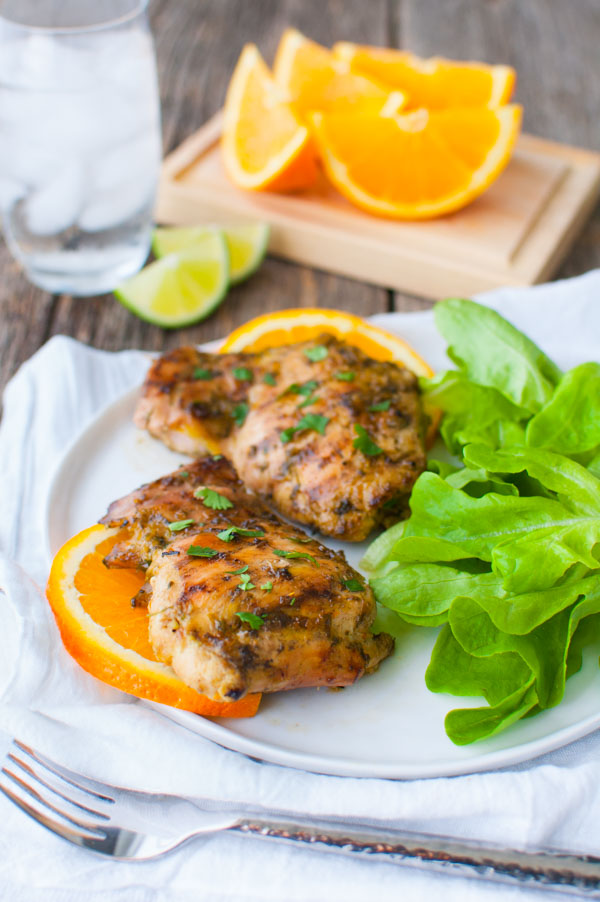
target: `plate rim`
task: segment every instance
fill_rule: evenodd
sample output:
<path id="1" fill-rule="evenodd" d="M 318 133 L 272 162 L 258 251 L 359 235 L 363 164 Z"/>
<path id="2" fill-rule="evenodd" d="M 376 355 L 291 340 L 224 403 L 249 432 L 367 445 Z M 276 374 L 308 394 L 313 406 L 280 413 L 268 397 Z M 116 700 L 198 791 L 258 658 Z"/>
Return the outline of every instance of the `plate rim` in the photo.
<path id="1" fill-rule="evenodd" d="M 455 762 L 447 761 L 408 764 L 404 763 L 363 761 L 326 754 L 313 754 L 278 746 L 267 740 L 263 741 L 247 737 L 227 727 L 219 718 L 209 718 L 132 696 L 138 702 L 178 725 L 223 747 L 272 764 L 299 769 L 313 773 L 345 777 L 401 779 L 430 779 L 442 777 L 462 776 L 499 769 L 532 760 L 560 748 L 591 733 L 600 726 L 600 710 L 572 724 L 516 746 L 484 751 L 469 758 L 458 758 Z M 43 512 L 44 545 L 48 561 L 52 562 L 51 518 L 55 500 L 64 474 L 72 460 L 77 458 L 80 445 L 94 429 L 100 429 L 103 420 L 112 416 L 121 407 L 131 406 L 141 387 L 137 385 L 127 389 L 100 408 L 83 426 L 65 448 L 54 469 L 48 487 Z"/>
<path id="2" fill-rule="evenodd" d="M 384 762 L 374 765 L 340 757 L 295 752 L 243 736 L 212 719 L 150 701 L 139 699 L 143 704 L 150 707 L 169 720 L 226 748 L 269 763 L 325 775 L 360 778 L 404 780 L 429 779 L 468 775 L 496 770 L 536 759 L 545 754 L 564 747 L 574 741 L 588 735 L 600 726 L 600 712 L 546 736 L 511 748 L 485 752 L 471 759 L 458 759 L 455 764 L 444 766 L 434 763 L 427 766 L 419 765 L 410 766 Z M 192 722 L 195 717 L 205 722 L 202 730 L 193 729 Z M 277 755 L 265 754 L 265 750 L 276 749 Z M 234 739 L 226 742 L 221 739 L 223 734 Z"/>

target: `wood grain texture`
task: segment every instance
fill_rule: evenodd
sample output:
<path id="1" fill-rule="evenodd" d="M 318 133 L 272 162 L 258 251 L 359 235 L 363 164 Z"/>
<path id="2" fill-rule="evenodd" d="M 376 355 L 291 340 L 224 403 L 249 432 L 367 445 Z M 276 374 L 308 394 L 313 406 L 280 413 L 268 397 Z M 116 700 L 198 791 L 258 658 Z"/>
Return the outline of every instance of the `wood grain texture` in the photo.
<path id="1" fill-rule="evenodd" d="M 418 53 L 509 62 L 519 70 L 518 98 L 525 106 L 525 127 L 531 133 L 600 150 L 600 86 L 596 77 L 600 31 L 600 3 L 596 0 L 424 0 L 200 0 L 151 0 L 150 13 L 156 41 L 163 110 L 164 151 L 173 149 L 221 106 L 231 71 L 244 42 L 255 41 L 270 61 L 283 27 L 293 25 L 318 41 L 349 40 L 408 47 Z M 204 324 L 171 334 L 137 320 L 110 296 L 81 300 L 63 296 L 55 298 L 29 285 L 2 244 L 0 258 L 3 276 L 0 291 L 0 388 L 21 363 L 52 334 L 62 332 L 109 350 L 136 346 L 159 350 L 186 341 L 201 341 L 220 336 L 254 315 L 283 307 L 316 305 L 335 306 L 364 314 L 386 310 L 392 298 L 382 289 L 269 259 L 249 282 L 231 291 L 220 310 Z M 573 275 L 600 264 L 600 213 L 596 213 L 567 259 L 559 275 Z M 409 295 L 394 295 L 395 310 L 422 309 L 431 305 Z"/>
<path id="2" fill-rule="evenodd" d="M 0 246 L 0 266 L 2 275 L 0 291 L 0 390 L 8 379 L 47 339 L 55 303 L 54 297 L 41 291 L 27 281 L 22 273 L 19 264 L 11 257 L 3 241 Z"/>

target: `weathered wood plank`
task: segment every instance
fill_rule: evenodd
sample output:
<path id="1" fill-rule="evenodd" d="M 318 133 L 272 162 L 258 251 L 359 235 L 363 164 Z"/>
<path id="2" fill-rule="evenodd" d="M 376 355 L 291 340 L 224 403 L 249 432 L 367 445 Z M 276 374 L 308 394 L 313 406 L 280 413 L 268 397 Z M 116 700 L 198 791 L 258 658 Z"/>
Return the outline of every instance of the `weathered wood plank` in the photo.
<path id="1" fill-rule="evenodd" d="M 10 255 L 4 242 L 0 242 L 0 270 L 2 274 L 0 292 L 0 391 L 22 362 L 32 355 L 46 339 L 54 305 L 54 300 L 51 295 L 36 288 L 27 281 L 17 263 Z"/>

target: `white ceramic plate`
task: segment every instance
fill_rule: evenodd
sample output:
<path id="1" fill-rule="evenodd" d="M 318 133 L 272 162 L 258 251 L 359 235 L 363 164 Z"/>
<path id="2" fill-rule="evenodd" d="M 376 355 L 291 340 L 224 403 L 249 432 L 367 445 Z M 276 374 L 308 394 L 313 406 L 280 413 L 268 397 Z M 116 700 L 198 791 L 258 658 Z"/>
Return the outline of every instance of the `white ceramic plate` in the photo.
<path id="1" fill-rule="evenodd" d="M 451 708 L 467 704 L 480 705 L 482 700 L 458 699 L 428 692 L 423 679 L 435 636 L 430 630 L 413 630 L 397 642 L 395 654 L 376 673 L 343 690 L 297 690 L 264 697 L 258 715 L 249 719 L 208 719 L 160 705 L 152 706 L 176 722 L 226 747 L 272 762 L 316 772 L 347 776 L 410 778 L 463 774 L 517 763 L 557 748 L 600 727 L 598 648 L 589 649 L 582 671 L 568 681 L 565 699 L 558 707 L 518 723 L 496 737 L 467 747 L 455 747 L 444 733 L 444 716 Z M 185 459 L 134 427 L 131 420 L 138 391 L 130 392 L 103 412 L 87 427 L 66 453 L 52 483 L 47 509 L 48 552 L 52 556 L 71 535 L 95 522 L 104 513 L 109 503 L 142 483 L 157 478 L 178 466 Z M 343 548 L 350 563 L 357 568 L 365 546 L 327 541 L 332 547 Z"/>

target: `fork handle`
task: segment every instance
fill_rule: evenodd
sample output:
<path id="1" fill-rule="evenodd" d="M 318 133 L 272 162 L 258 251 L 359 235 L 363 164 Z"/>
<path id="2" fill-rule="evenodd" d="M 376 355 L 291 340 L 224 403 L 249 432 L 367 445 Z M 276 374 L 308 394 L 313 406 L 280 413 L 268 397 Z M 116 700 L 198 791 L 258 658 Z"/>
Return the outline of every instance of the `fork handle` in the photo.
<path id="1" fill-rule="evenodd" d="M 458 840 L 454 838 L 378 829 L 359 825 L 345 825 L 314 821 L 295 822 L 291 819 L 268 820 L 258 816 L 242 818 L 230 828 L 247 835 L 349 856 L 363 859 L 410 865 L 449 875 L 465 876 L 522 886 L 535 886 L 594 897 L 600 896 L 600 858 L 551 849 L 513 850 L 474 840 Z"/>

